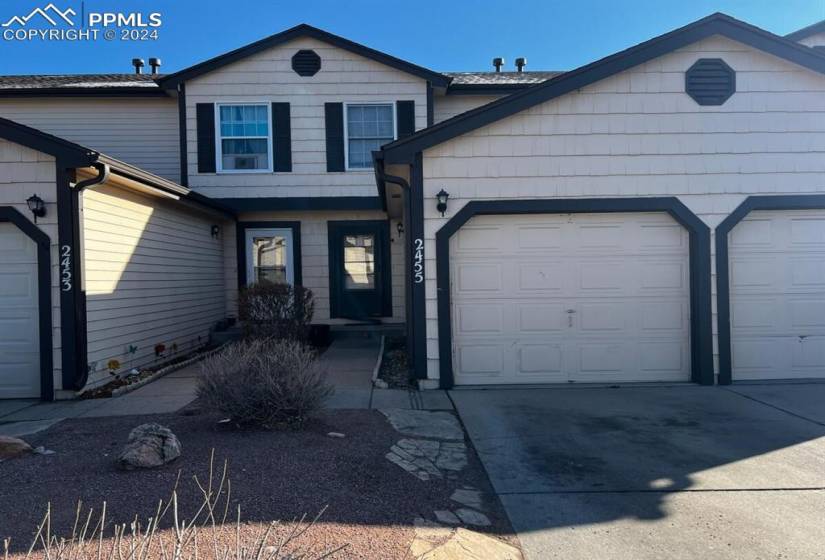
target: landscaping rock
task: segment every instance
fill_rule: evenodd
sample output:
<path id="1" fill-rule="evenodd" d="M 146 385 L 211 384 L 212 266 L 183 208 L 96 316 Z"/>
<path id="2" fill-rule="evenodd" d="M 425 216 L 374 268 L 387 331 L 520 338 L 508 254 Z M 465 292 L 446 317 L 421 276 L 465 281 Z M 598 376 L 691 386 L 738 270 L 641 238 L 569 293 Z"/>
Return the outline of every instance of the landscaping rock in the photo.
<path id="1" fill-rule="evenodd" d="M 129 441 L 122 451 L 117 460 L 118 466 L 126 471 L 138 468 L 152 468 L 161 466 L 174 460 L 181 455 L 181 445 L 178 439 L 172 431 L 161 425 L 153 423 L 147 423 L 134 428 L 129 435 Z"/>
<path id="2" fill-rule="evenodd" d="M 31 453 L 34 451 L 30 445 L 21 439 L 9 436 L 4 436 L 0 435 L 0 462 L 10 459 L 20 457 Z"/>
<path id="3" fill-rule="evenodd" d="M 464 506 L 478 510 L 482 510 L 482 495 L 478 490 L 464 489 L 456 489 L 450 497 L 450 499 Z"/>
<path id="4" fill-rule="evenodd" d="M 416 439 L 402 439 L 397 442 L 385 456 L 389 460 L 423 481 L 427 481 L 436 478 L 443 478 L 445 471 L 458 472 L 467 466 L 466 444 L 456 442 L 444 442 Z"/>
<path id="5" fill-rule="evenodd" d="M 434 513 L 437 520 L 441 523 L 448 525 L 457 525 L 461 524 L 461 520 L 452 512 L 447 510 L 436 510 Z"/>
<path id="6" fill-rule="evenodd" d="M 383 409 L 382 412 L 397 431 L 405 435 L 437 439 L 464 441 L 464 433 L 456 417 L 452 413 L 441 411 L 432 411 L 397 409 Z"/>
<path id="7" fill-rule="evenodd" d="M 517 548 L 491 537 L 462 528 L 456 530 L 452 537 L 443 544 L 430 550 L 423 554 L 418 556 L 411 550 L 414 556 L 420 560 L 522 560 L 522 555 Z"/>
<path id="8" fill-rule="evenodd" d="M 419 558 L 435 548 L 446 543 L 453 534 L 453 529 L 422 518 L 416 518 L 413 522 L 415 536 L 410 546 L 410 555 L 414 558 Z"/>
<path id="9" fill-rule="evenodd" d="M 488 517 L 482 513 L 468 508 L 460 508 L 454 512 L 461 520 L 464 524 L 479 526 L 490 526 L 491 523 Z"/>

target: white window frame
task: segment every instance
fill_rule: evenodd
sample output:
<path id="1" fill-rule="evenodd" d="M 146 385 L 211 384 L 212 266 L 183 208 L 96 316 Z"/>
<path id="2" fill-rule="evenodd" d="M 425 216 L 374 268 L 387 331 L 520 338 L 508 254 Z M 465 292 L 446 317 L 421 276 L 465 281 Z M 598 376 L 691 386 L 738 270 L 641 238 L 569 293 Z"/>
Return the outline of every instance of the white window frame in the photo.
<path id="1" fill-rule="evenodd" d="M 220 174 L 248 174 L 273 173 L 274 163 L 272 112 L 271 102 L 267 101 L 241 101 L 237 102 L 223 102 L 215 103 L 215 142 L 216 172 Z M 267 109 L 268 137 L 267 135 L 268 165 L 268 169 L 262 169 L 238 170 L 236 169 L 223 169 L 222 154 L 222 141 L 224 138 L 221 133 L 220 110 L 221 107 L 237 106 L 260 106 L 265 105 Z M 264 138 L 262 137 L 244 137 L 247 138 Z M 226 137 L 230 139 L 234 137 Z"/>
<path id="2" fill-rule="evenodd" d="M 254 284 L 256 279 L 254 261 L 252 251 L 252 241 L 255 236 L 266 237 L 282 236 L 286 241 L 286 275 L 288 284 L 294 285 L 294 258 L 295 252 L 293 232 L 292 228 L 251 228 L 245 230 L 246 273 L 246 286 Z"/>
<path id="3" fill-rule="evenodd" d="M 392 123 L 393 141 L 397 139 L 397 103 L 394 101 L 375 101 L 361 102 L 353 101 L 343 103 L 344 108 L 343 121 L 344 140 L 345 166 L 346 171 L 374 173 L 373 167 L 361 168 L 362 167 L 351 168 L 349 164 L 349 142 L 348 119 L 349 106 L 356 106 L 377 105 L 384 106 L 389 105 L 392 109 Z"/>

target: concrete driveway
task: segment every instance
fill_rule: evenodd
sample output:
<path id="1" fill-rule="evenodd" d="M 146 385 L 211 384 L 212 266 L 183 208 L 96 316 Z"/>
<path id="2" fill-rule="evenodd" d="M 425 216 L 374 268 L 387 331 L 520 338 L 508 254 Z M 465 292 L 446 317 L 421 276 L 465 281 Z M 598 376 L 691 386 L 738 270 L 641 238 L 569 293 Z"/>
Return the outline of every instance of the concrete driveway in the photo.
<path id="1" fill-rule="evenodd" d="M 450 393 L 488 474 L 520 538 L 528 559 L 661 559 L 825 558 L 825 385 L 817 384 L 738 386 L 731 388 L 688 386 L 654 387 L 456 390 Z"/>

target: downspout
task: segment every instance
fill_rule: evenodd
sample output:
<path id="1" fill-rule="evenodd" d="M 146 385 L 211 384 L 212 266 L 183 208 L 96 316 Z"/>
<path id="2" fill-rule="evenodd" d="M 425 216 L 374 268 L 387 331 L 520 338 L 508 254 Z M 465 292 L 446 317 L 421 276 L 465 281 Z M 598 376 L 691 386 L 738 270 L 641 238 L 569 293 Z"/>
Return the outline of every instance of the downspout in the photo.
<path id="1" fill-rule="evenodd" d="M 73 184 L 69 183 L 70 189 L 69 197 L 72 211 L 71 242 L 76 258 L 72 259 L 72 275 L 75 280 L 73 284 L 73 314 L 75 327 L 74 376 L 71 385 L 75 390 L 80 390 L 86 385 L 89 373 L 88 358 L 86 297 L 82 271 L 83 260 L 80 204 L 79 197 L 81 192 L 86 188 L 106 182 L 110 175 L 110 167 L 107 163 L 95 162 L 90 165 L 99 172 L 96 176 Z"/>

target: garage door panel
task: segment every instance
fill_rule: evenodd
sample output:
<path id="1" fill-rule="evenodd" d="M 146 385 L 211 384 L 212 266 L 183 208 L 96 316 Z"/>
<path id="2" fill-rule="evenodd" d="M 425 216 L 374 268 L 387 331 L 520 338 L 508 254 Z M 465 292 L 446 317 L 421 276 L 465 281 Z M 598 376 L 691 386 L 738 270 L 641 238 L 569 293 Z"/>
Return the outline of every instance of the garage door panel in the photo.
<path id="1" fill-rule="evenodd" d="M 690 378 L 689 347 L 689 236 L 668 214 L 605 214 L 510 216 L 477 216 L 465 226 L 473 230 L 496 231 L 494 248 L 486 251 L 481 244 L 462 241 L 458 232 L 451 241 L 451 299 L 453 310 L 454 371 L 457 384 L 506 383 L 653 381 L 686 381 Z M 490 264 L 501 270 L 501 286 L 466 278 Z M 495 338 L 489 335 L 500 327 Z M 495 313 L 485 307 L 493 305 Z"/>
<path id="2" fill-rule="evenodd" d="M 40 397 L 40 368 L 37 257 L 36 244 L 10 223 L 0 223 L 0 398 L 23 398 Z"/>
<path id="3" fill-rule="evenodd" d="M 501 290 L 503 286 L 502 271 L 501 265 L 495 264 L 468 263 L 458 267 L 458 272 L 457 276 L 458 284 L 458 290 L 461 292 L 477 292 L 481 291 L 488 292 Z"/>
<path id="4" fill-rule="evenodd" d="M 733 375 L 734 380 L 800 378 L 825 378 L 825 211 L 755 211 L 734 227 L 730 234 L 730 271 L 731 347 Z"/>

